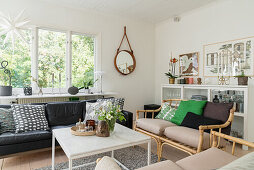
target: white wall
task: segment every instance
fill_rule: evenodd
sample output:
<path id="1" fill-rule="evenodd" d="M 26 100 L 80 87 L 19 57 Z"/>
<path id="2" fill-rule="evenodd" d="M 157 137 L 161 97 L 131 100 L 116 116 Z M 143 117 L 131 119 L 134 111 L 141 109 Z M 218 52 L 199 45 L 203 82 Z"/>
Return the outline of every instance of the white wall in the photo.
<path id="1" fill-rule="evenodd" d="M 140 21 L 136 21 L 129 19 L 116 16 L 104 15 L 89 11 L 82 11 L 75 9 L 67 8 L 56 5 L 45 3 L 39 0 L 0 0 L 0 11 L 4 13 L 11 13 L 11 15 L 17 15 L 21 10 L 25 9 L 25 15 L 31 22 L 31 24 L 41 27 L 46 27 L 65 30 L 69 30 L 77 32 L 86 33 L 101 34 L 101 62 L 102 70 L 106 72 L 106 74 L 103 78 L 103 90 L 117 92 L 119 97 L 124 97 L 126 100 L 125 105 L 125 109 L 135 113 L 135 110 L 143 108 L 143 105 L 154 101 L 154 59 L 154 25 Z M 127 33 L 135 55 L 137 63 L 136 70 L 128 76 L 122 76 L 115 70 L 113 62 L 115 54 L 123 34 L 123 27 L 127 25 Z"/>
<path id="2" fill-rule="evenodd" d="M 185 14 L 181 16 L 181 21 L 178 23 L 173 22 L 172 19 L 167 20 L 160 23 L 156 24 L 155 29 L 155 99 L 156 103 L 160 103 L 161 93 L 161 84 L 168 83 L 168 78 L 163 74 L 168 71 L 169 54 L 172 50 L 174 57 L 178 58 L 178 55 L 193 52 L 200 52 L 199 69 L 200 75 L 203 75 L 203 45 L 230 40 L 254 36 L 254 24 L 253 20 L 254 12 L 253 8 L 254 4 L 254 0 L 217 0 L 217 1 Z M 210 83 L 217 84 L 217 78 L 210 80 Z M 231 79 L 231 83 L 236 83 L 236 80 Z M 253 79 L 250 83 L 253 84 Z"/>

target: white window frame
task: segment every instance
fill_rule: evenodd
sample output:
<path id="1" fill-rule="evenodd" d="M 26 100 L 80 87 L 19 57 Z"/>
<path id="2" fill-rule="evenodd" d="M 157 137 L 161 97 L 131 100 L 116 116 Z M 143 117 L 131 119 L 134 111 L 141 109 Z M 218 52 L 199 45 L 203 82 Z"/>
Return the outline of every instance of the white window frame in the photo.
<path id="1" fill-rule="evenodd" d="M 66 31 L 58 29 L 54 29 L 45 27 L 35 27 L 31 29 L 32 33 L 31 55 L 31 76 L 37 79 L 38 79 L 38 75 L 39 55 L 39 31 L 40 29 L 45 30 L 59 32 L 66 33 L 66 57 L 65 55 L 66 63 L 66 71 L 65 75 L 66 81 L 66 87 L 62 88 L 60 88 L 61 92 L 62 93 L 66 93 L 68 88 L 72 86 L 72 35 L 81 35 L 90 36 L 94 38 L 94 72 L 99 71 L 101 71 L 101 33 L 84 33 L 72 31 Z M 15 95 L 19 95 L 23 93 L 22 88 L 13 88 L 13 94 Z M 31 81 L 32 86 L 33 90 L 33 93 L 38 93 L 38 88 L 35 82 Z M 92 91 L 99 91 L 99 86 L 97 81 L 94 86 L 95 87 L 91 87 Z M 43 93 L 52 93 L 52 88 L 43 88 Z M 55 94 L 59 93 L 59 88 L 55 87 L 53 89 L 53 93 Z M 94 75 L 95 80 L 99 77 L 95 74 Z"/>

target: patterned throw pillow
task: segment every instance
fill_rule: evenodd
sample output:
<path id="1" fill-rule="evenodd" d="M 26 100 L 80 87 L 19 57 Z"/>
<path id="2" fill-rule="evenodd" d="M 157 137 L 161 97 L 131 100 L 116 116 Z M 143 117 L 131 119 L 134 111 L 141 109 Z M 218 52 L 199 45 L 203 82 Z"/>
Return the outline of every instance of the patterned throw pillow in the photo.
<path id="1" fill-rule="evenodd" d="M 113 104 L 118 105 L 120 106 L 120 110 L 123 110 L 124 104 L 125 99 L 123 98 L 116 98 L 115 101 L 115 103 Z"/>
<path id="2" fill-rule="evenodd" d="M 98 116 L 95 112 L 101 108 L 101 107 L 105 107 L 107 105 L 107 101 L 98 101 L 94 103 L 88 102 L 86 102 L 86 113 L 85 120 L 93 120 L 98 121 Z"/>
<path id="3" fill-rule="evenodd" d="M 0 122 L 1 126 L 0 130 L 0 134 L 7 132 L 15 132 L 15 125 L 13 117 L 13 111 L 12 109 L 8 109 L 0 108 Z"/>
<path id="4" fill-rule="evenodd" d="M 45 114 L 45 110 L 44 106 L 40 105 L 21 105 L 15 104 L 11 106 L 13 110 L 13 115 L 15 123 L 16 131 L 16 133 L 31 131 L 40 130 L 47 130 L 49 129 L 47 120 Z"/>
<path id="5" fill-rule="evenodd" d="M 101 99 L 96 100 L 99 102 L 104 101 L 111 102 L 115 105 L 119 105 L 120 106 L 120 110 L 123 110 L 124 103 L 125 99 L 123 98 L 104 98 L 106 99 L 103 98 Z"/>
<path id="6" fill-rule="evenodd" d="M 115 99 L 116 98 L 100 98 L 102 99 L 98 99 L 97 102 L 104 102 L 102 101 L 112 102 L 114 105 Z"/>
<path id="7" fill-rule="evenodd" d="M 161 119 L 169 121 L 174 117 L 176 110 L 177 109 L 170 107 L 172 106 L 168 105 L 170 104 L 165 102 L 162 107 L 160 112 L 159 113 L 156 117 L 157 119 Z"/>

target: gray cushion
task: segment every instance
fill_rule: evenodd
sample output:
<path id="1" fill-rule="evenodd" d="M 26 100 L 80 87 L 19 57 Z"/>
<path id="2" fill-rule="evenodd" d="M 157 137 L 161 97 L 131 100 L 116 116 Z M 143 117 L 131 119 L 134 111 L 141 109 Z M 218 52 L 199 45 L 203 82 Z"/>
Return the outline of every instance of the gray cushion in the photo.
<path id="1" fill-rule="evenodd" d="M 0 136 L 0 145 L 8 145 L 22 143 L 37 141 L 46 139 L 50 139 L 52 134 L 48 131 L 28 131 L 30 132 L 17 133 L 19 134 L 11 133 L 5 133 L 1 135 Z"/>
<path id="2" fill-rule="evenodd" d="M 13 117 L 13 110 L 11 109 L 0 108 L 0 122 L 1 126 L 0 130 L 0 134 L 8 132 L 15 132 L 15 125 Z"/>
<path id="3" fill-rule="evenodd" d="M 228 153 L 217 148 L 210 148 L 210 149 L 188 157 L 180 160 L 175 163 L 177 164 L 184 169 L 191 170 L 207 170 L 216 169 L 221 167 L 237 159 L 238 158 Z"/>
<path id="4" fill-rule="evenodd" d="M 234 161 L 233 161 L 230 163 L 226 165 L 219 169 L 220 170 L 253 170 L 254 168 L 254 152 L 250 152 L 252 153 L 249 153 Z"/>
<path id="5" fill-rule="evenodd" d="M 226 122 L 228 119 L 230 113 L 230 109 L 232 109 L 233 105 L 233 103 L 219 103 L 207 102 L 207 103 L 204 109 L 203 116 L 206 117 L 214 119 L 224 121 L 222 122 Z"/>
<path id="6" fill-rule="evenodd" d="M 175 126 L 177 125 L 173 123 L 165 120 L 159 119 L 150 119 L 146 118 L 148 119 L 141 118 L 136 121 L 136 126 L 140 128 L 153 133 L 161 136 L 162 134 L 163 136 L 163 133 L 165 129 L 165 128 L 173 126 Z"/>

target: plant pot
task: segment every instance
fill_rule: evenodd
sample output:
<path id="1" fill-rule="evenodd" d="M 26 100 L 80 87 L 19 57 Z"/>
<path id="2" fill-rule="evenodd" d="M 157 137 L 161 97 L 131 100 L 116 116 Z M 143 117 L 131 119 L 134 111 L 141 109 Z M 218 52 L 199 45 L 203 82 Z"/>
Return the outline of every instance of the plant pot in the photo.
<path id="1" fill-rule="evenodd" d="M 175 84 L 175 78 L 169 78 L 169 84 Z"/>
<path id="2" fill-rule="evenodd" d="M 248 77 L 237 77 L 238 79 L 238 85 L 248 85 Z"/>
<path id="3" fill-rule="evenodd" d="M 32 87 L 24 87 L 23 90 L 24 90 L 24 94 L 27 95 L 32 95 Z"/>
<path id="4" fill-rule="evenodd" d="M 84 93 L 86 94 L 90 94 L 91 93 L 91 89 L 84 89 Z"/>
<path id="5" fill-rule="evenodd" d="M 12 96 L 12 86 L 0 86 L 0 96 Z"/>
<path id="6" fill-rule="evenodd" d="M 77 87 L 73 86 L 68 89 L 68 93 L 72 95 L 76 95 L 79 91 L 79 89 Z"/>

